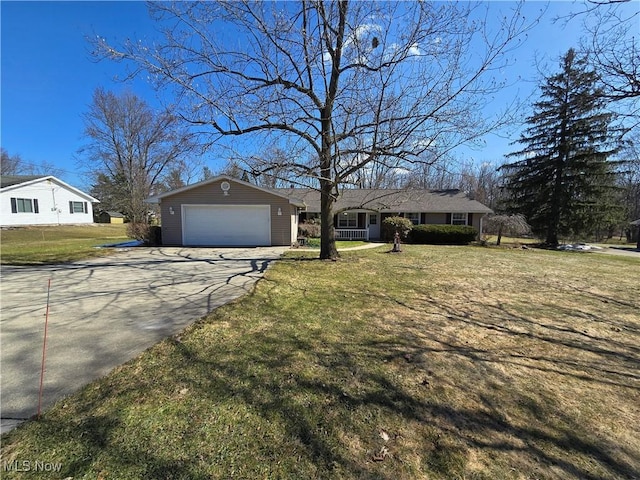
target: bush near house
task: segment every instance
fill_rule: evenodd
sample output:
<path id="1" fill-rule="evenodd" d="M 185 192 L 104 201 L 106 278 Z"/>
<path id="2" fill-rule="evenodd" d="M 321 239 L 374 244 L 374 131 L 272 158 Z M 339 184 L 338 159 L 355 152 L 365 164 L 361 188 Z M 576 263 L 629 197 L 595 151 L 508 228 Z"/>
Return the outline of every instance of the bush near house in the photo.
<path id="1" fill-rule="evenodd" d="M 471 243 L 476 238 L 477 232 L 472 226 L 448 225 L 415 225 L 410 231 L 408 237 L 409 242 L 415 244 L 452 245 L 463 245 Z"/>
<path id="2" fill-rule="evenodd" d="M 394 236 L 396 232 L 400 232 L 401 240 L 406 240 L 409 233 L 413 227 L 412 222 L 408 219 L 403 217 L 395 216 L 386 218 L 382 221 L 381 236 L 383 241 L 390 242 L 394 240 Z"/>
<path id="3" fill-rule="evenodd" d="M 319 238 L 321 234 L 321 227 L 320 223 L 314 220 L 310 220 L 300 224 L 298 228 L 298 232 L 299 236 L 311 238 Z"/>
<path id="4" fill-rule="evenodd" d="M 133 239 L 143 241 L 149 237 L 149 230 L 150 226 L 148 223 L 138 222 L 131 222 L 126 224 L 126 228 L 127 236 Z"/>

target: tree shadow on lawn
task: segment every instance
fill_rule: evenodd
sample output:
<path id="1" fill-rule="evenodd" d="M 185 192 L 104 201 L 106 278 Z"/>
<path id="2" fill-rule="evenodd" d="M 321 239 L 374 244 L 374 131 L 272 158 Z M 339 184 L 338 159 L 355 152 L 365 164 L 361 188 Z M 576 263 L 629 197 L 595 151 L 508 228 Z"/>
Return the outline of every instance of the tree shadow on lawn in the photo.
<path id="1" fill-rule="evenodd" d="M 463 298 L 456 308 L 424 295 L 419 302 L 389 298 L 389 320 L 377 319 L 381 328 L 358 336 L 347 328 L 338 338 L 306 331 L 293 320 L 227 338 L 215 329 L 225 317 L 215 316 L 166 341 L 159 347 L 169 371 L 157 378 L 142 377 L 122 389 L 114 377 L 99 381 L 100 388 L 86 389 L 83 410 L 65 414 L 60 405 L 52 417 L 38 422 L 39 435 L 80 444 L 83 453 L 65 465 L 64 475 L 77 476 L 120 462 L 144 478 L 211 478 L 211 465 L 221 477 L 237 473 L 279 477 L 296 474 L 325 478 L 453 478 L 477 474 L 477 478 L 516 478 L 518 473 L 547 478 L 632 478 L 638 474 L 638 452 L 591 430 L 599 419 L 583 418 L 555 394 L 565 380 L 569 388 L 613 388 L 618 398 L 638 396 L 636 347 L 632 341 L 612 341 L 517 313 L 504 304 L 483 303 L 476 309 L 473 298 Z M 136 455 L 121 446 L 119 438 L 128 427 L 124 411 L 131 406 L 131 398 L 160 411 L 166 405 L 187 401 L 175 395 L 177 384 L 190 392 L 185 396 L 202 410 L 184 408 L 185 415 L 194 414 L 181 425 L 167 425 L 167 436 L 176 443 L 176 454 L 141 446 Z M 231 448 L 242 449 L 232 430 L 257 426 L 245 417 L 253 417 L 273 426 L 271 432 L 254 431 L 253 436 L 265 435 L 265 440 L 229 455 L 233 458 L 221 458 L 210 442 L 228 442 Z M 117 375 L 137 377 L 154 371 L 144 359 L 124 365 Z M 239 408 L 240 415 L 217 424 L 215 418 L 223 408 Z M 179 442 L 204 436 L 204 442 L 187 448 Z M 353 289 L 347 295 L 367 297 L 366 293 Z M 156 392 L 159 398 L 146 398 L 146 389 Z M 380 439 L 380 430 L 388 431 L 391 440 Z M 390 455 L 374 459 L 384 446 Z M 480 466 L 474 458 L 473 450 L 481 454 Z M 199 332 L 205 332 L 200 340 L 191 340 Z"/>
<path id="2" fill-rule="evenodd" d="M 438 339 L 449 351 L 453 349 L 466 354 L 475 361 L 492 361 L 507 354 L 503 351 L 498 351 L 494 348 L 475 348 L 460 333 L 466 327 L 484 331 L 486 335 L 501 335 L 540 346 L 545 345 L 554 352 L 547 356 L 536 356 L 530 353 L 518 352 L 507 355 L 513 359 L 541 360 L 564 366 L 565 370 L 554 370 L 561 375 L 572 375 L 594 382 L 616 385 L 640 391 L 640 385 L 627 380 L 640 380 L 638 369 L 640 365 L 640 339 L 636 337 L 640 331 L 635 324 L 622 321 L 614 315 L 603 315 L 591 314 L 585 319 L 588 324 L 597 325 L 609 335 L 605 337 L 552 319 L 544 323 L 535 317 L 518 313 L 503 302 L 491 303 L 481 301 L 466 293 L 457 293 L 458 303 L 470 307 L 456 307 L 425 295 L 421 296 L 420 308 L 413 307 L 403 299 L 390 299 L 395 303 L 413 311 L 418 315 L 429 315 L 431 325 L 436 318 L 437 324 L 455 333 L 448 338 L 452 343 L 442 340 L 445 336 L 440 333 Z M 550 301 L 547 305 L 538 305 L 537 309 L 545 306 L 553 309 L 559 317 L 570 319 L 578 316 L 575 309 L 562 308 Z M 421 325 L 409 320 L 403 324 L 406 332 L 421 331 Z M 592 354 L 587 361 L 581 360 L 580 353 Z M 592 375 L 575 375 L 576 370 L 583 372 L 588 371 Z M 609 377 L 621 377 L 621 382 L 611 381 Z M 433 332 L 433 327 L 428 331 Z"/>
<path id="3" fill-rule="evenodd" d="M 331 475 L 353 478 L 410 478 L 417 473 L 450 476 L 463 475 L 468 465 L 468 448 L 479 449 L 490 457 L 506 453 L 510 467 L 522 472 L 538 467 L 542 478 L 554 470 L 573 477 L 587 479 L 632 477 L 636 470 L 621 457 L 633 458 L 633 453 L 619 446 L 603 445 L 593 438 L 576 417 L 563 412 L 562 404 L 542 389 L 510 391 L 506 400 L 504 388 L 490 388 L 509 383 L 511 379 L 502 373 L 504 365 L 513 362 L 508 358 L 495 358 L 492 353 L 437 339 L 441 349 L 425 348 L 422 334 L 413 338 L 408 334 L 394 342 L 372 341 L 364 345 L 354 345 L 346 341 L 327 344 L 320 351 L 316 342 L 280 332 L 262 332 L 254 335 L 253 342 L 271 347 L 237 354 L 231 351 L 206 358 L 184 343 L 173 340 L 174 355 L 181 357 L 174 371 L 195 395 L 207 397 L 211 403 L 233 401 L 258 412 L 264 418 L 281 426 L 284 436 L 300 447 L 295 451 L 316 467 L 320 477 Z M 418 442 L 422 460 L 421 472 L 409 471 L 403 466 L 405 447 L 388 442 L 392 457 L 380 463 L 372 462 L 372 455 L 383 444 L 377 436 L 378 429 L 399 429 L 404 435 L 418 424 L 426 428 L 413 442 Z M 297 372 L 296 354 L 314 352 L 305 360 L 320 371 L 310 374 Z M 429 388 L 413 387 L 395 376 L 397 372 L 416 380 L 428 374 L 431 384 Z M 451 401 L 452 388 L 478 398 L 477 404 Z M 343 440 L 355 435 L 364 446 L 354 452 Z M 464 373 L 465 378 L 446 379 L 452 365 Z M 167 460 L 150 457 L 143 460 L 152 470 Z M 563 375 L 576 375 L 563 370 L 576 367 L 566 362 L 563 367 L 552 371 Z M 448 356 L 448 361 L 440 366 L 433 356 Z M 599 466 L 595 473 L 585 459 L 593 459 Z M 372 423 L 363 428 L 362 415 L 371 417 Z M 424 357 L 427 367 L 413 360 L 420 355 Z M 308 405 L 299 401 L 299 395 L 310 397 Z M 630 378 L 622 386 L 635 389 Z M 448 455 L 445 450 L 452 452 L 452 458 L 440 458 Z M 468 322 L 469 318 L 459 317 L 457 321 Z M 101 439 L 95 447 L 105 448 Z M 265 452 L 246 452 L 260 456 Z M 529 367 L 546 371 L 543 366 Z"/>
<path id="4" fill-rule="evenodd" d="M 107 478 L 114 473 L 117 479 L 120 472 L 125 472 L 126 478 L 157 479 L 210 480 L 210 476 L 200 470 L 200 465 L 192 459 L 182 459 L 164 456 L 160 453 L 154 453 L 142 445 L 133 452 L 114 439 L 116 432 L 125 428 L 116 411 L 105 415 L 94 415 L 88 412 L 81 420 L 43 418 L 30 428 L 36 427 L 40 438 L 59 439 L 58 445 L 63 447 L 71 441 L 77 445 L 73 456 L 58 459 L 53 463 L 60 463 L 61 469 L 53 476 L 49 477 L 46 472 L 35 470 L 32 466 L 30 471 L 13 471 L 5 467 L 3 478 L 72 478 L 85 475 L 89 478 Z M 56 456 L 56 452 L 23 452 L 8 451 L 3 456 L 3 461 L 10 463 L 14 461 L 21 462 L 28 457 L 33 467 L 35 459 L 48 462 Z"/>
<path id="5" fill-rule="evenodd" d="M 634 459 L 634 452 L 598 441 L 579 419 L 564 412 L 562 403 L 543 389 L 509 391 L 507 399 L 503 398 L 507 390 L 491 388 L 497 384 L 508 385 L 511 379 L 502 372 L 509 359 L 491 358 L 468 347 L 437 340 L 446 350 L 420 349 L 422 355 L 426 355 L 427 369 L 403 356 L 399 362 L 393 360 L 393 351 L 418 354 L 407 347 L 424 345 L 424 339 L 416 337 L 413 342 L 406 336 L 398 342 L 372 342 L 354 345 L 346 341 L 334 342 L 319 351 L 316 343 L 280 333 L 256 333 L 260 345 L 273 345 L 271 352 L 255 352 L 249 359 L 230 356 L 225 361 L 219 358 L 200 358 L 183 345 L 176 346 L 185 358 L 185 365 L 203 363 L 216 377 L 192 379 L 192 383 L 213 382 L 207 391 L 224 392 L 259 410 L 264 417 L 283 422 L 286 435 L 299 440 L 305 447 L 306 453 L 320 470 L 329 473 L 335 470 L 352 478 L 410 478 L 418 472 L 451 476 L 464 475 L 468 460 L 457 463 L 454 457 L 440 464 L 437 457 L 443 454 L 440 442 L 445 443 L 454 455 L 468 454 L 468 447 L 480 449 L 492 459 L 496 453 L 506 453 L 516 471 L 526 472 L 539 463 L 543 477 L 550 467 L 577 478 L 591 479 L 632 477 L 637 472 L 628 459 Z M 371 462 L 371 456 L 381 444 L 377 434 L 382 428 L 397 429 L 405 434 L 418 426 L 426 428 L 411 444 L 418 443 L 423 465 L 420 472 L 403 470 L 405 447 L 388 443 L 393 458 L 383 465 Z M 315 374 L 285 376 L 287 371 L 295 371 L 294 359 L 296 352 L 313 352 L 307 360 L 320 370 Z M 363 447 L 358 451 L 350 451 L 342 439 L 350 434 L 356 435 Z M 454 390 L 478 399 L 469 403 L 450 401 L 453 393 L 446 390 Z M 447 376 L 452 365 L 464 372 L 464 378 L 456 377 L 447 386 Z M 308 392 L 314 399 L 305 407 L 295 400 L 300 392 Z M 430 357 L 437 354 L 450 357 L 444 365 L 429 365 Z M 417 381 L 433 368 L 430 388 L 426 388 Z M 636 390 L 630 377 L 611 383 Z M 369 417 L 372 422 L 363 429 L 362 417 Z M 593 471 L 591 461 L 598 463 L 599 470 Z M 263 375 L 251 373 L 257 368 Z M 274 370 L 282 373 L 273 377 Z"/>
<path id="6" fill-rule="evenodd" d="M 526 443 L 521 449 L 527 456 L 540 459 L 578 478 L 600 478 L 602 474 L 591 472 L 587 464 L 594 459 L 610 478 L 635 478 L 639 472 L 638 450 L 607 440 L 605 434 L 597 433 L 598 427 L 609 419 L 617 420 L 618 402 L 624 403 L 631 412 L 636 411 L 633 398 L 638 398 L 640 376 L 636 329 L 622 322 L 628 329 L 624 340 L 615 340 L 553 323 L 544 323 L 534 317 L 519 315 L 503 304 L 492 305 L 457 291 L 460 298 L 459 308 L 425 297 L 420 312 L 438 320 L 427 329 L 412 320 L 405 321 L 401 342 L 388 344 L 389 359 L 428 364 L 436 356 L 459 357 L 461 365 L 466 361 L 468 378 L 457 376 L 451 381 L 458 388 L 480 397 L 488 405 L 496 406 L 492 415 L 474 416 L 473 411 L 463 415 L 464 421 L 452 422 L 458 427 L 477 432 L 503 433 Z M 471 440 L 471 444 L 492 449 L 491 433 L 484 438 Z M 513 440 L 496 445 L 500 450 L 515 451 L 520 449 Z M 572 405 L 562 393 L 565 388 L 582 396 Z M 602 416 L 598 418 L 582 418 L 581 404 Z M 611 324 L 612 318 L 594 315 L 588 320 L 606 325 Z M 618 427 L 627 427 L 629 436 L 633 439 L 635 426 L 621 420 Z M 444 371 L 443 377 L 466 368 L 462 367 Z M 606 391 L 610 396 L 589 398 Z M 594 407 L 600 400 L 612 402 Z M 496 384 L 497 392 L 492 392 L 491 384 Z M 531 414 L 518 416 L 518 410 Z M 441 312 L 434 318 L 433 311 Z M 444 330 L 456 332 L 447 335 Z M 580 465 L 576 460 L 582 455 Z"/>

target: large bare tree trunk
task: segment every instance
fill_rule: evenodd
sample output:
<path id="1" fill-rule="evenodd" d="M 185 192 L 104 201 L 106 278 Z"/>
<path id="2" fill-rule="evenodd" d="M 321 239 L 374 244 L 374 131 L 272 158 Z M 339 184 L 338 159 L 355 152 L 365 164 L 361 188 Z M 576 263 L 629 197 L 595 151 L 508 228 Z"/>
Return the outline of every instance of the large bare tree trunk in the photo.
<path id="1" fill-rule="evenodd" d="M 366 175 L 380 176 L 418 163 L 433 162 L 457 145 L 471 141 L 503 124 L 508 115 L 501 113 L 488 122 L 480 118 L 480 112 L 505 82 L 495 82 L 494 71 L 509 62 L 506 55 L 514 42 L 535 24 L 523 18 L 516 6 L 496 27 L 472 20 L 495 9 L 489 4 L 481 5 L 423 2 L 357 2 L 324 0 L 295 2 L 212 1 L 204 2 L 153 2 L 149 6 L 164 37 L 153 46 L 134 40 L 114 47 L 99 35 L 94 43 L 96 57 L 132 63 L 132 77 L 145 70 L 161 89 L 166 86 L 177 92 L 171 109 L 196 128 L 208 147 L 234 150 L 233 137 L 252 138 L 240 150 L 252 173 L 275 175 L 280 180 L 318 189 L 321 194 L 321 259 L 337 258 L 332 209 L 341 187 L 355 184 Z M 253 155 L 245 146 L 250 144 L 270 146 L 288 152 L 294 146 L 296 153 L 275 159 L 264 158 L 264 151 L 257 146 Z M 237 32 L 239 41 L 217 34 L 222 27 Z"/>
<path id="2" fill-rule="evenodd" d="M 333 214 L 333 202 L 332 181 L 321 180 L 321 244 L 320 259 L 336 259 L 338 256 L 335 239 L 335 230 Z"/>
<path id="3" fill-rule="evenodd" d="M 331 118 L 327 108 L 322 111 L 323 118 L 322 125 L 322 147 L 320 163 L 321 222 L 321 244 L 320 259 L 336 259 L 339 255 L 337 251 L 335 240 L 335 232 L 333 214 L 333 205 L 335 201 L 336 182 L 332 179 L 331 165 L 332 167 L 331 149 L 332 145 L 331 136 Z"/>

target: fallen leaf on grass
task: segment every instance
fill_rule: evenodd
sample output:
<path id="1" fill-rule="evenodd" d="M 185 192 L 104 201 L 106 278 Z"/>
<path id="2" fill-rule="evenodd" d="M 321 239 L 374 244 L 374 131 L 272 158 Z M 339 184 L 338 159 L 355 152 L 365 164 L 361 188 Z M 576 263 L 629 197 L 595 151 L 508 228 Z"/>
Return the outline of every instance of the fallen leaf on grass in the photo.
<path id="1" fill-rule="evenodd" d="M 373 455 L 372 460 L 378 462 L 379 462 L 383 461 L 386 457 L 390 455 L 389 451 L 387 447 L 383 446 L 377 453 Z"/>

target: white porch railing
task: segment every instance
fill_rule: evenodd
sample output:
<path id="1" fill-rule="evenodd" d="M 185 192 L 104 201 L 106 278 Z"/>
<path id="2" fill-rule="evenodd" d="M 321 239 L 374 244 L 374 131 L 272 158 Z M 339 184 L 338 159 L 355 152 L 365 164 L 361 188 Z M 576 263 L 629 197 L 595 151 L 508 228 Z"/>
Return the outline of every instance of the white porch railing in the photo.
<path id="1" fill-rule="evenodd" d="M 338 240 L 362 240 L 369 241 L 369 233 L 368 229 L 335 229 L 335 238 Z"/>

